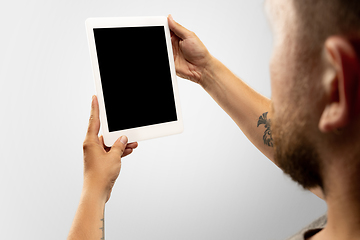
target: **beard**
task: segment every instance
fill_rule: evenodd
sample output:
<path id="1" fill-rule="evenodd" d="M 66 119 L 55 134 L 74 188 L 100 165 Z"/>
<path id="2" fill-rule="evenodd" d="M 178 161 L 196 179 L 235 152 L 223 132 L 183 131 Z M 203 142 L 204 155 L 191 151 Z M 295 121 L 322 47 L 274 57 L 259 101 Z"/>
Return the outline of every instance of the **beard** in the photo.
<path id="1" fill-rule="evenodd" d="M 304 112 L 300 112 L 300 108 L 294 104 L 294 108 L 287 107 L 282 113 L 276 113 L 273 106 L 272 109 L 271 130 L 274 146 L 274 159 L 276 164 L 288 175 L 295 181 L 300 184 L 303 188 L 307 189 L 319 186 L 323 189 L 323 183 L 321 175 L 321 162 L 313 140 L 309 137 L 312 129 L 309 123 L 311 117 Z"/>

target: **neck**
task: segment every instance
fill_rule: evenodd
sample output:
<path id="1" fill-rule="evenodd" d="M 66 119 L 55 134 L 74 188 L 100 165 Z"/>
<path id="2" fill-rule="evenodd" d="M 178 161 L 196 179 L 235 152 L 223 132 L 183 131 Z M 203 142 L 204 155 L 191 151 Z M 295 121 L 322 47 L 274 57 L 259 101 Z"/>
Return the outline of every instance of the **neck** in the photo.
<path id="1" fill-rule="evenodd" d="M 332 166 L 327 169 L 325 179 L 326 194 L 325 199 L 328 206 L 328 219 L 327 226 L 311 240 L 315 240 L 328 239 L 326 240 L 340 239 L 345 240 L 360 239 L 360 167 L 359 169 L 360 164 L 350 164 L 352 159 L 342 160 L 333 162 Z"/>

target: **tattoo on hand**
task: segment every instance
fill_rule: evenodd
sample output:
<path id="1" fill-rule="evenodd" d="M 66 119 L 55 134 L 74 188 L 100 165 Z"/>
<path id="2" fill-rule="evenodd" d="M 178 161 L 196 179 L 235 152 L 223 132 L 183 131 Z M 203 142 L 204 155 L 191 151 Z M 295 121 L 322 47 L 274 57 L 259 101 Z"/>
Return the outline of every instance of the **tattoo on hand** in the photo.
<path id="1" fill-rule="evenodd" d="M 260 116 L 258 121 L 257 126 L 258 127 L 262 124 L 264 124 L 266 129 L 264 133 L 263 138 L 264 144 L 270 147 L 273 147 L 273 140 L 271 132 L 271 120 L 266 118 L 268 113 L 267 111 Z"/>
<path id="2" fill-rule="evenodd" d="M 100 228 L 102 231 L 102 236 L 101 240 L 102 240 L 106 239 L 104 237 L 104 218 L 100 220 L 103 222 L 103 226 Z"/>

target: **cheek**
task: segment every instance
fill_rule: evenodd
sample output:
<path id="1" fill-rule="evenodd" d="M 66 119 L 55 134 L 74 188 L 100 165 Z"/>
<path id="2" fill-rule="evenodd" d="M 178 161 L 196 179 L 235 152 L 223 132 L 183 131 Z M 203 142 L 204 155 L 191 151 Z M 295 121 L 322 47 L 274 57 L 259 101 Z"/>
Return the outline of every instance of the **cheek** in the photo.
<path id="1" fill-rule="evenodd" d="M 292 78 L 290 68 L 291 70 L 290 64 L 291 60 L 287 58 L 287 54 L 285 54 L 285 50 L 283 46 L 283 48 L 275 48 L 269 65 L 270 70 L 271 86 L 271 96 L 274 107 L 279 113 L 284 108 L 289 101 L 291 97 L 290 90 L 291 86 L 290 85 Z"/>
<path id="2" fill-rule="evenodd" d="M 283 83 L 282 82 L 281 63 L 279 62 L 279 58 L 277 52 L 274 52 L 270 61 L 269 67 L 270 71 L 271 87 L 271 99 L 275 109 L 279 109 L 279 103 L 281 103 L 283 97 L 282 96 L 282 87 Z"/>

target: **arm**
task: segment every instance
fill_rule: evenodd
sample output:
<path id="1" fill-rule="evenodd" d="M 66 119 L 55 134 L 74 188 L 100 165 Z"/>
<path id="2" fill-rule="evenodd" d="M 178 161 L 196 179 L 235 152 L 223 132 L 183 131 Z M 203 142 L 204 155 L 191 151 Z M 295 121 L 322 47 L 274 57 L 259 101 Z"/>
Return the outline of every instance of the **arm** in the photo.
<path id="1" fill-rule="evenodd" d="M 94 96 L 92 101 L 91 112 L 87 134 L 83 145 L 84 155 L 84 182 L 80 202 L 67 239 L 70 240 L 89 240 L 93 239 L 95 240 L 104 239 L 104 215 L 105 203 L 109 200 L 113 186 L 119 174 L 121 166 L 121 158 L 131 153 L 138 144 L 134 143 L 127 144 L 127 137 L 123 136 L 117 140 L 111 148 L 105 147 L 102 136 L 98 137 L 99 127 L 100 129 L 99 108 L 96 96 Z"/>
<path id="2" fill-rule="evenodd" d="M 205 90 L 234 121 L 253 144 L 267 157 L 276 164 L 274 160 L 274 151 L 270 128 L 270 118 L 271 100 L 258 93 L 239 78 L 232 73 L 228 68 L 210 54 L 204 45 L 196 35 L 173 20 L 170 14 L 168 21 L 170 29 L 172 32 L 171 36 L 172 40 L 175 64 L 178 76 L 188 79 L 202 86 Z M 321 188 L 311 189 L 317 196 L 322 197 Z"/>
<path id="3" fill-rule="evenodd" d="M 273 162 L 273 148 L 272 139 L 266 136 L 267 127 L 266 126 L 270 124 L 269 119 L 269 114 L 271 106 L 271 100 L 258 93 L 236 76 L 225 66 L 219 61 L 212 56 L 207 66 L 202 73 L 202 86 L 205 90 L 234 121 L 251 142 L 266 156 Z"/>
<path id="4" fill-rule="evenodd" d="M 188 30 L 176 22 L 169 15 L 169 26 L 172 33 L 171 35 L 176 69 L 178 76 L 188 79 L 202 86 L 227 113 L 235 122 L 253 144 L 271 160 L 273 161 L 273 149 L 270 144 L 264 144 L 263 138 L 265 130 L 264 125 L 257 126 L 260 117 L 264 112 L 269 112 L 271 105 L 270 99 L 266 98 L 255 91 L 246 84 L 239 78 L 232 73 L 228 68 L 210 54 L 204 45 L 194 33 Z"/>
<path id="5" fill-rule="evenodd" d="M 81 198 L 69 235 L 67 240 L 78 239 L 89 239 L 104 240 L 104 217 L 105 199 L 100 197 L 102 195 L 94 192 L 87 187 L 82 190 Z"/>

